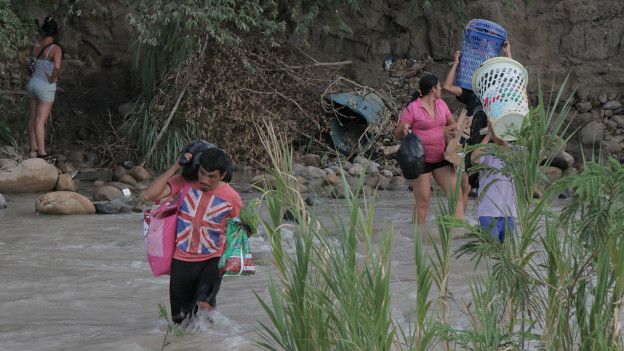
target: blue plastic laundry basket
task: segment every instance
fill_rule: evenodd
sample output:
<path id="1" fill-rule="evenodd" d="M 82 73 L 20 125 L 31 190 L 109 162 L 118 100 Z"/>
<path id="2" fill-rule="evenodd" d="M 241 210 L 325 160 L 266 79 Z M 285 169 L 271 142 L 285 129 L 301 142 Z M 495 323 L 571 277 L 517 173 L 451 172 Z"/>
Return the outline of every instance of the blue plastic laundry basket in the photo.
<path id="1" fill-rule="evenodd" d="M 480 64 L 491 58 L 499 56 L 501 50 L 504 42 L 507 36 L 505 29 L 496 23 L 489 21 L 480 19 L 476 19 L 469 22 L 464 31 L 464 38 L 461 48 L 461 59 L 455 82 L 461 87 L 472 90 L 472 76 Z"/>

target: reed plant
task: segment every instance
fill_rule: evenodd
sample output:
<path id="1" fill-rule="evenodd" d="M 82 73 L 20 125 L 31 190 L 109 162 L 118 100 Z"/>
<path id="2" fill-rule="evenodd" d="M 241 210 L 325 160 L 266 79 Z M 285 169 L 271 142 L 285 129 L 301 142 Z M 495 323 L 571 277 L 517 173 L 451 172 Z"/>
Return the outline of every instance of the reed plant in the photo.
<path id="1" fill-rule="evenodd" d="M 367 197 L 362 194 L 360 182 L 350 189 L 343 177 L 345 191 L 344 214 L 336 218 L 333 228 L 317 218 L 305 205 L 292 172 L 292 150 L 268 127 L 262 128 L 265 147 L 272 160 L 274 190 L 266 189 L 263 200 L 269 214 L 263 223 L 273 246 L 277 279 L 271 279 L 268 299 L 258 297 L 271 321 L 263 326 L 261 347 L 272 350 L 396 349 L 407 350 L 451 349 L 488 350 L 516 350 L 533 349 L 556 350 L 622 350 L 624 346 L 621 329 L 622 303 L 624 295 L 624 167 L 615 159 L 605 163 L 583 160 L 582 170 L 576 175 L 548 183 L 543 167 L 562 149 L 571 132 L 566 123 L 572 100 L 564 97 L 566 80 L 551 103 L 541 97 L 531 111 L 515 145 L 505 148 L 493 148 L 494 154 L 506 161 L 503 172 L 511 176 L 518 196 L 516 229 L 501 244 L 481 228 L 453 217 L 457 187 L 448 204 L 442 202 L 436 223 L 439 239 L 426 248 L 422 245 L 422 234 L 414 230 L 415 277 L 416 303 L 408 320 L 393 319 L 390 310 L 390 259 L 392 231 L 374 232 L 372 223 L 375 209 L 375 196 Z M 470 258 L 482 275 L 470 281 L 470 295 L 459 309 L 468 323 L 464 328 L 450 320 L 450 309 L 460 302 L 448 286 L 453 256 Z M 289 249 L 281 237 L 282 215 L 287 209 L 293 212 L 297 221 L 293 248 Z M 576 194 L 558 211 L 552 202 L 562 191 L 570 189 Z M 452 250 L 453 240 L 461 240 L 458 249 Z M 458 226 L 465 233 L 457 238 Z"/>

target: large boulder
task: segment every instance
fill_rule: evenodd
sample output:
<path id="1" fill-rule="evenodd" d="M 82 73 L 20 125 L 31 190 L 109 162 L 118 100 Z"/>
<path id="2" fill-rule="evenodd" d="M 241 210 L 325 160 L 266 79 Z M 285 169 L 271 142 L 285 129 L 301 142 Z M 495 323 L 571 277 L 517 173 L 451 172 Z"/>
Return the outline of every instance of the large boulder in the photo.
<path id="1" fill-rule="evenodd" d="M 58 191 L 45 194 L 39 197 L 35 204 L 36 211 L 43 214 L 58 215 L 87 214 L 95 214 L 95 208 L 91 201 L 78 193 L 65 191 Z"/>
<path id="2" fill-rule="evenodd" d="M 34 158 L 25 160 L 17 166 L 4 171 L 0 170 L 0 192 L 12 193 L 35 192 L 39 192 L 50 191 L 54 189 L 58 180 L 58 171 L 55 166 L 48 163 L 42 159 Z"/>
<path id="3" fill-rule="evenodd" d="M 109 201 L 124 196 L 121 190 L 113 186 L 109 185 L 105 185 L 97 188 L 93 192 L 93 197 L 94 201 Z"/>

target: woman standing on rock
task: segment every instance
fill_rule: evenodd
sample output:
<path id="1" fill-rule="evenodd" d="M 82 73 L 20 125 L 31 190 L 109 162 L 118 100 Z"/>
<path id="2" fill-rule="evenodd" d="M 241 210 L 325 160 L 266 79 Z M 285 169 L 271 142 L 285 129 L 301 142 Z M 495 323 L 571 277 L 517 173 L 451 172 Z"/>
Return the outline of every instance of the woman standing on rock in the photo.
<path id="1" fill-rule="evenodd" d="M 51 111 L 55 96 L 58 75 L 61 68 L 62 56 L 62 51 L 60 46 L 54 43 L 54 39 L 58 32 L 58 26 L 52 17 L 46 17 L 43 23 L 39 29 L 41 35 L 33 49 L 33 60 L 30 62 L 29 69 L 32 73 L 31 78 L 26 87 L 27 93 L 31 100 L 30 105 L 30 112 L 28 126 L 28 132 L 31 151 L 29 156 L 33 157 L 47 158 L 47 152 L 45 146 L 45 129 L 46 123 Z"/>
<path id="2" fill-rule="evenodd" d="M 456 186 L 457 177 L 454 167 L 442 157 L 446 147 L 446 134 L 453 138 L 457 131 L 457 126 L 446 103 L 441 98 L 442 88 L 437 77 L 433 75 L 426 75 L 419 82 L 420 92 L 413 101 L 409 103 L 401 113 L 399 123 L 395 130 L 395 137 L 402 139 L 411 131 L 419 136 L 425 152 L 425 165 L 423 173 L 411 183 L 416 201 L 412 220 L 420 224 L 425 222 L 431 194 L 431 180 L 432 176 L 450 199 Z M 457 205 L 455 211 L 457 217 L 462 218 L 464 213 L 464 208 L 461 196 L 456 196 Z"/>

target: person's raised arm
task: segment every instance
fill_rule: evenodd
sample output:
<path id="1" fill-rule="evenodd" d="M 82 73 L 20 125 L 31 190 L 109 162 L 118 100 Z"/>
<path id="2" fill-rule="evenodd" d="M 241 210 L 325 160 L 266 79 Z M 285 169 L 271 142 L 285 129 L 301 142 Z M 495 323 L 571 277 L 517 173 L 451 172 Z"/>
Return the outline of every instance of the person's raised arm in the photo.
<path id="1" fill-rule="evenodd" d="M 447 75 L 443 88 L 447 91 L 454 95 L 458 97 L 462 94 L 462 88 L 454 84 L 459 63 L 461 54 L 460 51 L 456 51 L 454 55 L 454 61 L 448 74 Z"/>
<path id="2" fill-rule="evenodd" d="M 510 42 L 506 40 L 503 45 L 502 50 L 504 56 L 510 58 L 512 58 L 510 43 Z"/>
<path id="3" fill-rule="evenodd" d="M 50 83 L 55 83 L 57 82 L 58 74 L 59 73 L 61 69 L 62 59 L 62 50 L 60 46 L 56 45 L 52 58 L 53 58 L 54 67 L 52 73 L 48 79 Z"/>
<path id="4" fill-rule="evenodd" d="M 171 194 L 171 188 L 168 183 L 169 179 L 176 175 L 177 171 L 182 167 L 177 160 L 176 163 L 173 165 L 166 171 L 158 177 L 150 184 L 148 188 L 144 190 L 141 196 L 144 201 L 150 202 L 154 202 L 161 199 L 165 198 Z M 190 161 L 193 155 L 187 152 L 184 156 Z"/>

